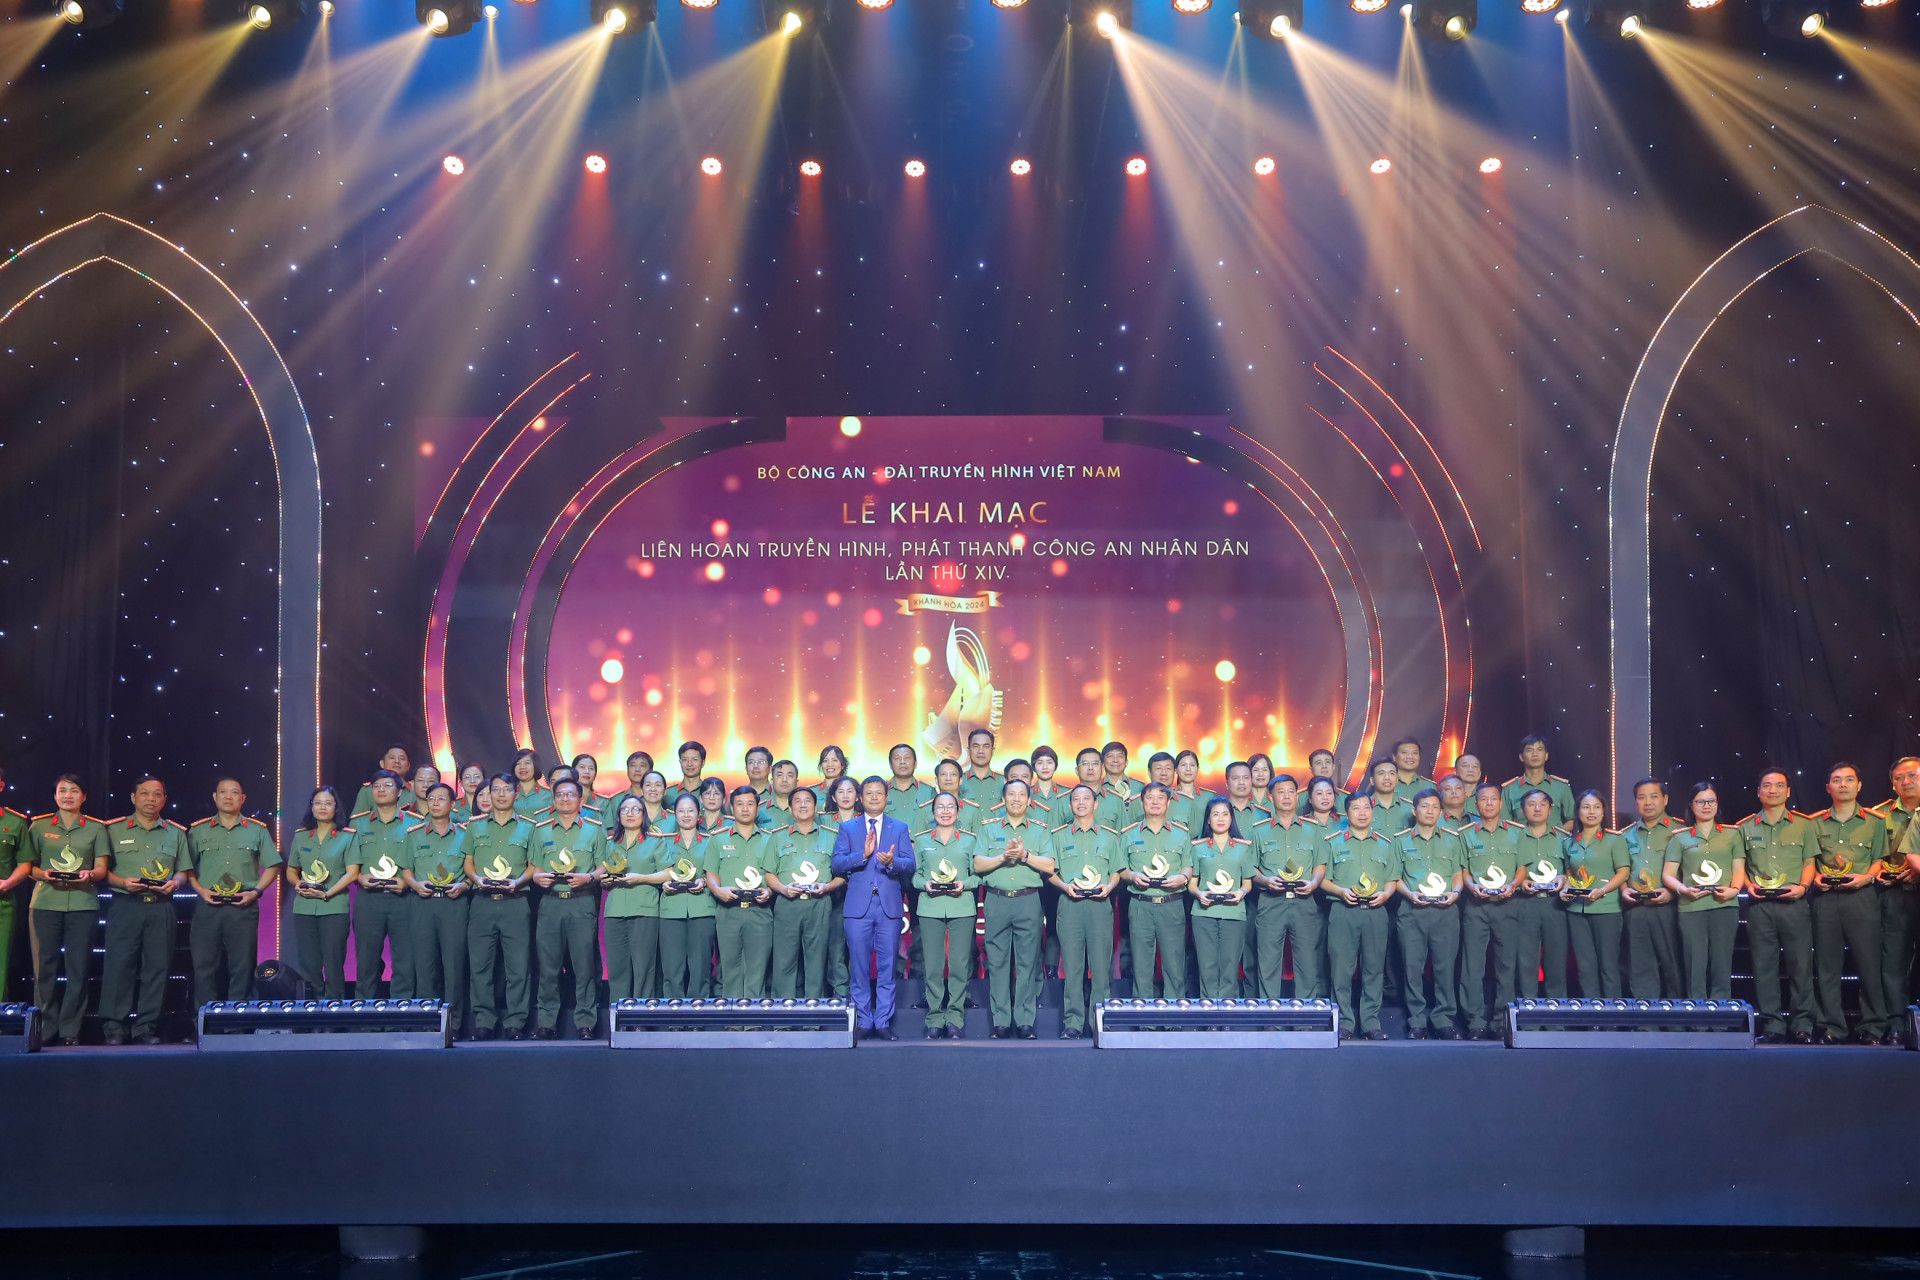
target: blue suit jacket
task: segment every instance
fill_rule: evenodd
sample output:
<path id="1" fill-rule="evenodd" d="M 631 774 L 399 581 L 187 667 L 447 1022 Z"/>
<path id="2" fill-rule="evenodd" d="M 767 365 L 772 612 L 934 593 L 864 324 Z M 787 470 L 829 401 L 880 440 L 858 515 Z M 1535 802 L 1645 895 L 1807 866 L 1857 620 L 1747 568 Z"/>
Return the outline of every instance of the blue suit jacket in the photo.
<path id="1" fill-rule="evenodd" d="M 831 859 L 832 875 L 847 878 L 843 913 L 850 918 L 863 918 L 874 912 L 896 920 L 903 916 L 904 886 L 910 882 L 915 870 L 911 833 L 906 825 L 893 817 L 881 815 L 876 851 L 870 858 L 865 852 L 867 818 L 864 812 L 857 820 L 843 825 L 837 836 Z M 891 868 L 881 865 L 879 851 L 891 848 L 895 857 Z"/>

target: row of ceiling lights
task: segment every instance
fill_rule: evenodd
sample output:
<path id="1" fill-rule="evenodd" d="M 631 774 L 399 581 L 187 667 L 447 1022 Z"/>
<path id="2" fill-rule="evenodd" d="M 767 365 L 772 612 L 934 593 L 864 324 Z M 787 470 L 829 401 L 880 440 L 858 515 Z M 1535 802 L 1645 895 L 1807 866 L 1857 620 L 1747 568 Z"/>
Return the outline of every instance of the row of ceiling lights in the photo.
<path id="1" fill-rule="evenodd" d="M 1277 162 L 1272 155 L 1262 155 L 1251 164 L 1252 172 L 1258 177 L 1271 177 L 1277 172 Z M 699 163 L 700 171 L 708 177 L 719 177 L 724 171 L 724 163 L 718 156 L 707 155 Z M 449 154 L 442 160 L 442 168 L 448 175 L 458 177 L 466 173 L 465 159 L 455 154 Z M 601 175 L 608 171 L 609 163 L 603 154 L 593 153 L 585 157 L 584 166 L 590 174 Z M 1124 170 L 1130 177 L 1142 177 L 1148 172 L 1148 162 L 1143 156 L 1134 156 L 1125 161 Z M 804 178 L 816 178 L 822 175 L 823 168 L 819 161 L 811 158 L 801 161 L 797 169 Z M 1489 156 L 1479 162 L 1477 168 L 1481 174 L 1491 176 L 1501 171 L 1504 162 L 1497 156 Z M 1025 177 L 1033 173 L 1033 164 L 1022 156 L 1011 161 L 1008 171 L 1016 177 Z M 1369 172 L 1376 177 L 1383 177 L 1392 171 L 1393 163 L 1388 157 L 1380 157 L 1369 163 Z M 923 178 L 928 171 L 925 162 L 916 158 L 905 162 L 904 172 L 908 178 Z"/>

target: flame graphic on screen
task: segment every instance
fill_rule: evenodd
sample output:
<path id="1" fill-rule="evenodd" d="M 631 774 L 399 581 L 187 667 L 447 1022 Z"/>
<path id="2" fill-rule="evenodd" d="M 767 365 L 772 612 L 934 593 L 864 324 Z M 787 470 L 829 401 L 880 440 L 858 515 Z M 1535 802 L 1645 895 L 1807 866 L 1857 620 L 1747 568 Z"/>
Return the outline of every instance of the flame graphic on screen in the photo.
<path id="1" fill-rule="evenodd" d="M 1004 694 L 993 686 L 991 664 L 981 638 L 969 628 L 954 623 L 950 625 L 947 647 L 947 667 L 956 687 L 942 710 L 930 716 L 921 741 L 933 752 L 959 758 L 970 734 L 978 727 L 998 732 L 1002 723 Z"/>

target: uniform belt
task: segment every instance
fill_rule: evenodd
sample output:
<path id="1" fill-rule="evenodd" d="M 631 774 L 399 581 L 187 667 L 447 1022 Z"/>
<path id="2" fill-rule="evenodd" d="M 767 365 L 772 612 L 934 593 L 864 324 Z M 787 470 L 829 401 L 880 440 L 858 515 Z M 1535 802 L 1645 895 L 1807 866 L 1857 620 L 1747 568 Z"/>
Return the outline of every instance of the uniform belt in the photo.
<path id="1" fill-rule="evenodd" d="M 1010 898 L 1018 898 L 1037 893 L 1040 887 L 1036 886 L 1014 890 L 1003 889 L 988 885 L 984 886 L 989 894 Z"/>
<path id="2" fill-rule="evenodd" d="M 1182 895 L 1179 891 L 1160 893 L 1151 893 L 1138 890 L 1133 890 L 1134 899 L 1150 904 L 1157 904 L 1179 899 Z"/>

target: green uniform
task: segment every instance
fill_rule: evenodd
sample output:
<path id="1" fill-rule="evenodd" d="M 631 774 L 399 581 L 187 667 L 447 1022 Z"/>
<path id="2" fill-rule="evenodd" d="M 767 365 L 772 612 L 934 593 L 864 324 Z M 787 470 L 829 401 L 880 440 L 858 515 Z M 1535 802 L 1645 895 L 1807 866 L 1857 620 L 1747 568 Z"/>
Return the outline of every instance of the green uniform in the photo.
<path id="1" fill-rule="evenodd" d="M 1491 1032 L 1496 1017 L 1503 1017 L 1506 1006 L 1515 999 L 1519 957 L 1519 907 L 1513 898 L 1484 899 L 1469 891 L 1462 898 L 1462 936 L 1458 1002 L 1470 1036 Z M 1454 830 L 1464 852 L 1469 883 L 1491 894 L 1511 886 L 1519 872 L 1519 858 L 1514 842 L 1515 824 L 1503 823 L 1491 833 L 1480 822 Z M 1493 976 L 1490 988 L 1486 978 L 1490 952 Z"/>
<path id="2" fill-rule="evenodd" d="M 542 784 L 537 783 L 530 792 L 524 790 L 520 784 L 516 783 L 513 807 L 516 816 L 535 822 L 543 821 L 550 811 L 551 803 L 551 792 Z"/>
<path id="3" fill-rule="evenodd" d="M 1181 793 L 1176 786 L 1170 799 L 1165 817 L 1168 822 L 1177 823 L 1189 831 L 1198 831 L 1206 805 L 1215 796 L 1211 791 L 1196 787 L 1192 795 Z"/>
<path id="4" fill-rule="evenodd" d="M 467 945 L 470 996 L 475 1028 L 487 1032 L 503 1026 L 511 1034 L 523 1031 L 529 1016 L 529 969 L 532 931 L 530 897 L 524 885 L 511 891 L 481 885 L 473 894 L 469 909 Z M 536 828 L 532 822 L 518 817 L 502 822 L 490 819 L 469 823 L 466 829 L 466 850 L 481 881 L 512 882 L 524 876 Z"/>
<path id="5" fill-rule="evenodd" d="M 602 931 L 610 1000 L 655 998 L 658 985 L 659 886 L 638 885 L 606 889 Z M 660 870 L 657 863 L 664 842 L 651 836 L 638 836 L 629 845 L 622 830 L 612 828 L 617 834 L 607 842 L 603 864 L 609 876 L 646 875 Z"/>
<path id="6" fill-rule="evenodd" d="M 1401 899 L 1397 905 L 1405 993 L 1410 1031 L 1453 1029 L 1456 1016 L 1456 973 L 1460 941 L 1460 915 L 1458 904 L 1430 905 Z M 1452 832 L 1438 827 L 1431 836 L 1422 836 L 1416 827 L 1394 835 L 1405 885 L 1419 893 L 1430 889 L 1429 877 L 1437 876 L 1447 892 L 1452 890 L 1454 876 L 1466 866 L 1465 847 Z M 1430 1005 L 1424 983 L 1431 964 L 1433 993 Z"/>
<path id="7" fill-rule="evenodd" d="M 1141 785 L 1127 778 L 1125 786 L 1106 781 L 1098 790 L 1094 819 L 1096 824 L 1116 833 L 1143 818 L 1144 814 L 1140 804 Z M 1055 826 L 1071 824 L 1071 811 L 1062 814 L 1068 821 Z"/>
<path id="8" fill-rule="evenodd" d="M 1686 973 L 1687 999 L 1731 999 L 1732 951 L 1739 920 L 1738 901 L 1720 902 L 1710 895 L 1695 899 L 1682 898 L 1678 905 L 1682 963 Z M 1678 879 L 1686 886 L 1708 888 L 1732 884 L 1735 860 L 1744 858 L 1745 842 L 1737 828 L 1715 824 L 1713 831 L 1703 838 L 1694 827 L 1684 827 L 1673 834 L 1667 847 L 1666 861 L 1678 864 Z"/>
<path id="9" fill-rule="evenodd" d="M 1507 819 L 1524 825 L 1526 820 L 1521 802 L 1524 795 L 1534 790 L 1541 790 L 1548 795 L 1552 803 L 1548 821 L 1550 826 L 1564 827 L 1574 823 L 1576 806 L 1568 780 L 1548 773 L 1539 783 L 1527 781 L 1523 775 L 1508 780 L 1502 787 L 1503 812 Z"/>
<path id="10" fill-rule="evenodd" d="M 177 925 L 171 894 L 152 890 L 132 892 L 110 885 L 111 899 L 108 917 L 100 1008 L 104 1030 L 110 1035 L 123 1032 L 130 1021 L 135 1038 L 151 1039 L 163 1007 Z M 112 850 L 109 870 L 123 879 L 166 881 L 183 869 L 189 852 L 186 831 L 181 825 L 163 819 L 148 828 L 131 816 L 107 823 L 107 838 Z"/>
<path id="11" fill-rule="evenodd" d="M 1186 889 L 1145 889 L 1129 884 L 1128 931 L 1134 996 L 1145 999 L 1178 999 L 1187 996 L 1186 937 Z M 1155 830 L 1144 821 L 1121 832 L 1118 841 L 1127 869 L 1144 874 L 1163 872 L 1158 878 L 1184 874 L 1191 868 L 1191 838 L 1186 827 L 1168 820 Z M 1156 951 L 1160 965 L 1156 975 Z"/>
<path id="12" fill-rule="evenodd" d="M 344 890 L 330 899 L 312 899 L 290 892 L 290 909 L 295 937 L 296 962 L 309 995 L 341 1000 L 346 994 L 344 967 L 350 926 L 351 891 Z M 322 891 L 332 888 L 359 859 L 357 836 L 352 828 L 336 829 L 323 841 L 314 830 L 303 828 L 293 832 L 284 855 L 299 881 Z"/>
<path id="13" fill-rule="evenodd" d="M 759 899 L 751 896 L 754 889 L 765 891 L 764 874 L 777 865 L 778 850 L 771 835 L 762 831 L 743 837 L 734 826 L 710 836 L 703 847 L 702 867 L 718 884 L 738 895 L 733 903 L 717 903 L 716 927 L 720 961 L 721 997 L 762 999 L 768 995 L 767 981 L 773 941 L 772 894 Z M 751 882 L 753 889 L 746 889 L 742 882 Z"/>
<path id="14" fill-rule="evenodd" d="M 773 922 L 771 995 L 775 998 L 824 998 L 829 990 L 828 955 L 831 935 L 844 930 L 832 894 L 810 894 L 791 899 L 776 895 L 772 905 Z M 832 852 L 837 833 L 815 823 L 811 832 L 801 832 L 790 826 L 773 834 L 774 872 L 780 882 L 791 888 L 799 884 L 826 885 L 834 878 L 831 867 Z"/>
<path id="15" fill-rule="evenodd" d="M 1920 896 L 1913 881 L 1883 881 L 1879 888 L 1882 943 L 1883 1006 L 1891 1020 L 1901 1014 L 1911 1002 L 1911 981 L 1915 949 L 1916 911 Z M 1887 857 L 1904 862 L 1905 837 L 1914 815 L 1920 810 L 1901 809 L 1897 799 L 1873 810 L 1887 826 Z"/>
<path id="16" fill-rule="evenodd" d="M 1194 897 L 1190 917 L 1201 998 L 1218 999 L 1239 997 L 1239 972 L 1243 956 L 1247 911 L 1246 902 L 1210 903 L 1203 897 Z M 1251 838 L 1232 838 L 1224 850 L 1207 838 L 1192 841 L 1187 858 L 1193 869 L 1193 885 L 1201 892 L 1237 892 L 1252 873 L 1256 856 Z M 1249 822 L 1243 830 L 1250 830 L 1256 824 Z"/>
<path id="17" fill-rule="evenodd" d="M 988 972 L 991 1021 L 995 1027 L 1032 1027 L 1036 1019 L 1041 982 L 1042 914 L 1039 896 L 1042 875 L 1027 862 L 999 866 L 985 876 L 985 946 Z M 986 820 L 981 827 L 979 857 L 998 857 L 1017 836 L 1030 856 L 1052 857 L 1051 831 L 1042 823 L 1027 816 L 1017 823 L 1003 817 Z"/>
<path id="18" fill-rule="evenodd" d="M 1395 801 L 1405 801 L 1410 807 L 1417 793 L 1429 789 L 1438 790 L 1437 785 L 1433 779 L 1419 775 L 1411 782 L 1400 780 L 1396 772 Z"/>
<path id="19" fill-rule="evenodd" d="M 1897 1012 L 1886 1009 L 1884 979 L 1881 970 L 1882 939 L 1877 884 L 1853 889 L 1819 887 L 1822 874 L 1862 874 L 1886 857 L 1886 823 L 1863 808 L 1843 822 L 1828 809 L 1811 816 L 1820 852 L 1816 865 L 1812 910 L 1818 1029 L 1829 1038 L 1843 1038 L 1847 1030 L 1840 997 L 1843 959 L 1850 956 L 1858 979 L 1859 1019 L 1855 1034 L 1877 1038 L 1884 1034 L 1890 1017 Z"/>
<path id="20" fill-rule="evenodd" d="M 1522 999 L 1543 994 L 1549 998 L 1566 998 L 1570 938 L 1566 907 L 1555 893 L 1530 892 L 1527 886 L 1538 882 L 1533 877 L 1551 872 L 1555 878 L 1565 873 L 1567 845 L 1571 838 L 1551 825 L 1543 836 L 1535 836 L 1523 825 L 1516 825 L 1512 838 L 1519 863 L 1518 876 L 1523 887 L 1515 896 L 1515 908 L 1518 919 L 1518 994 Z"/>
<path id="21" fill-rule="evenodd" d="M 77 1039 L 84 1016 L 87 984 L 99 915 L 98 882 L 88 882 L 70 889 L 36 881 L 30 902 L 35 965 L 35 1002 L 47 1024 L 48 1039 Z M 65 826 L 56 813 L 31 819 L 22 858 L 46 870 L 77 873 L 92 871 L 97 860 L 111 858 L 107 824 L 81 815 L 72 827 Z"/>
<path id="22" fill-rule="evenodd" d="M 196 902 L 190 926 L 190 947 L 194 969 L 194 999 L 197 1007 L 218 999 L 243 1000 L 252 998 L 260 912 L 259 901 L 248 906 L 211 904 L 202 899 Z M 214 892 L 221 886 L 256 887 L 265 869 L 283 863 L 267 826 L 256 820 L 242 817 L 230 829 L 215 816 L 190 825 L 188 833 L 191 863 L 200 886 Z M 224 993 L 219 979 L 225 967 Z"/>
<path id="23" fill-rule="evenodd" d="M 1327 942 L 1333 998 L 1338 1004 L 1343 1033 L 1371 1034 L 1380 1030 L 1379 1017 L 1384 985 L 1389 916 L 1384 907 L 1348 906 L 1343 899 L 1330 894 Z M 1399 852 L 1391 838 L 1370 830 L 1364 838 L 1344 829 L 1325 837 L 1323 858 L 1328 868 L 1325 886 L 1356 891 L 1365 877 L 1376 895 L 1386 890 L 1401 876 Z M 1353 998 L 1356 970 L 1359 982 L 1358 1006 Z"/>
<path id="24" fill-rule="evenodd" d="M 1618 831 L 1631 859 L 1628 881 L 1621 894 L 1628 957 L 1627 994 L 1636 999 L 1684 998 L 1685 978 L 1679 961 L 1680 949 L 1676 903 L 1635 903 L 1624 891 L 1659 890 L 1667 846 L 1673 833 L 1685 825 L 1665 814 L 1652 824 L 1637 822 Z"/>
<path id="25" fill-rule="evenodd" d="M 630 787 L 605 798 L 599 804 L 597 813 L 593 815 L 599 818 L 604 830 L 608 832 L 618 832 L 620 828 L 618 809 L 629 796 L 640 799 L 644 810 L 645 806 L 644 796 Z M 652 820 L 649 816 L 649 829 L 653 829 Z"/>
<path id="26" fill-rule="evenodd" d="M 983 879 L 973 871 L 973 859 L 981 848 L 976 835 L 958 830 L 951 840 L 943 843 L 933 831 L 920 834 L 914 842 L 915 868 L 912 884 L 918 892 L 914 913 L 925 984 L 926 1024 L 931 1027 L 963 1027 L 968 983 L 975 969 L 973 964 L 977 890 Z M 960 893 L 931 893 L 930 886 L 937 882 L 958 885 Z"/>
<path id="27" fill-rule="evenodd" d="M 845 891 L 844 886 L 831 896 L 835 926 L 829 929 L 827 968 L 830 995 L 844 999 L 848 997 L 850 988 L 850 963 L 848 946 L 842 921 L 843 917 Z M 823 808 L 816 822 L 831 835 L 837 836 L 841 823 Z"/>
<path id="28" fill-rule="evenodd" d="M 1062 893 L 1057 916 L 1064 984 L 1063 1031 L 1085 1031 L 1090 1003 L 1097 1004 L 1109 998 L 1114 955 L 1114 906 L 1112 897 L 1081 899 Z M 1117 831 L 1096 822 L 1091 828 L 1081 828 L 1077 821 L 1054 829 L 1052 835 L 1057 877 L 1067 884 L 1097 883 L 1102 888 L 1122 864 Z"/>
<path id="29" fill-rule="evenodd" d="M 1295 999 L 1325 998 L 1324 923 L 1317 901 L 1310 895 L 1290 890 L 1279 893 L 1260 888 L 1255 894 L 1255 914 L 1258 945 L 1258 994 L 1264 998 L 1284 998 L 1283 981 L 1286 948 L 1291 944 Z M 1261 875 L 1297 883 L 1308 881 L 1322 862 L 1326 827 L 1297 815 L 1290 824 L 1282 824 L 1277 817 L 1256 824 L 1253 834 L 1256 868 Z"/>
<path id="30" fill-rule="evenodd" d="M 592 884 L 580 888 L 555 886 L 544 891 L 537 907 L 535 937 L 539 971 L 536 1012 L 537 1026 L 544 1034 L 556 1030 L 561 1010 L 561 976 L 563 962 L 572 974 L 573 1018 L 577 1030 L 590 1031 L 598 1020 L 597 988 L 602 967 L 598 947 L 598 888 Z M 529 849 L 529 861 L 538 871 L 579 875 L 590 874 L 604 862 L 605 842 L 603 829 L 598 823 L 577 817 L 570 827 L 553 818 L 537 825 Z"/>
<path id="31" fill-rule="evenodd" d="M 684 785 L 684 779 L 669 784 L 663 798 L 663 807 L 669 814 L 674 810 L 680 795 L 692 795 L 698 804 L 700 790 L 706 779 L 703 777 L 700 781 L 695 783 L 690 787 Z"/>
<path id="32" fill-rule="evenodd" d="M 371 888 L 364 883 L 355 890 L 352 914 L 356 965 L 355 996 L 360 999 L 378 998 L 384 965 L 382 951 L 388 951 L 392 970 L 388 993 L 392 999 L 412 999 L 415 991 L 411 930 L 413 896 L 400 881 L 400 871 L 410 864 L 406 837 L 411 824 L 409 812 L 401 808 L 391 821 L 382 820 L 375 811 L 356 815 L 354 822 L 363 874 L 392 882 L 392 888 Z"/>
<path id="33" fill-rule="evenodd" d="M 676 832 L 659 837 L 664 846 L 657 859 L 661 869 L 672 870 L 684 861 L 689 890 L 675 891 L 663 886 L 660 904 L 660 977 L 662 998 L 710 998 L 713 994 L 713 966 L 716 938 L 716 905 L 712 894 L 706 890 L 702 860 L 704 837 L 685 844 Z"/>
<path id="34" fill-rule="evenodd" d="M 1617 890 L 1592 901 L 1576 899 L 1567 902 L 1566 917 L 1575 969 L 1579 976 L 1581 994 L 1587 998 L 1618 998 L 1624 994 L 1620 964 L 1623 923 L 1620 894 Z M 1595 836 L 1571 837 L 1566 843 L 1566 863 L 1570 884 L 1590 878 L 1587 888 L 1602 889 L 1620 870 L 1631 868 L 1631 855 L 1620 835 L 1602 830 Z"/>
<path id="35" fill-rule="evenodd" d="M 447 896 L 447 888 L 467 885 L 463 869 L 467 853 L 464 829 L 450 821 L 445 833 L 436 831 L 429 820 L 411 827 L 408 837 L 408 867 L 417 883 L 431 890 L 433 896 L 417 899 L 411 908 L 412 952 L 415 968 L 415 997 L 444 999 L 456 1013 L 462 1008 L 468 968 L 467 936 L 469 921 L 469 902 L 465 893 L 458 897 Z"/>
<path id="36" fill-rule="evenodd" d="M 1792 902 L 1762 895 L 1757 887 L 1764 880 L 1772 887 L 1796 886 L 1819 851 L 1817 832 L 1809 817 L 1787 810 L 1778 822 L 1769 822 L 1758 812 L 1739 822 L 1751 894 L 1747 908 L 1747 931 L 1755 988 L 1755 1001 L 1761 1034 L 1810 1033 L 1814 1030 L 1815 1004 L 1812 977 L 1812 921 L 1808 894 Z M 1783 1001 L 1782 970 L 1788 979 L 1787 999 Z"/>
<path id="37" fill-rule="evenodd" d="M 980 823 L 988 816 L 988 811 L 964 796 L 955 795 L 958 802 L 956 826 L 959 830 L 977 835 Z M 916 837 L 932 830 L 934 826 L 932 807 L 935 797 L 928 797 L 909 823 L 909 829 Z"/>
<path id="38" fill-rule="evenodd" d="M 0 808 L 0 881 L 10 875 L 21 860 L 28 833 L 29 820 L 27 816 L 11 809 Z M 0 895 L 0 1000 L 7 994 L 15 907 L 12 894 Z"/>
<path id="39" fill-rule="evenodd" d="M 899 786 L 897 779 L 889 779 L 885 811 L 887 816 L 894 818 L 906 825 L 910 831 L 917 831 L 928 819 L 923 816 L 923 806 L 930 804 L 936 790 L 929 784 L 916 780 L 906 787 Z"/>
<path id="40" fill-rule="evenodd" d="M 990 811 L 1003 800 L 1002 791 L 1005 779 L 1003 774 L 990 769 L 986 777 L 979 777 L 969 765 L 963 772 L 960 784 L 960 795 L 979 804 L 984 811 Z"/>

